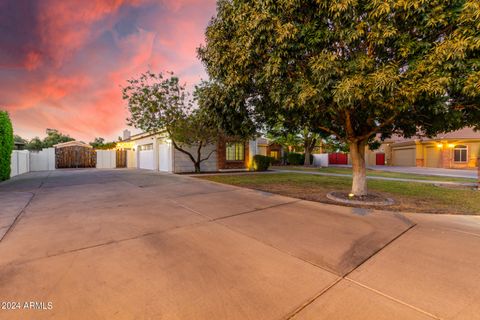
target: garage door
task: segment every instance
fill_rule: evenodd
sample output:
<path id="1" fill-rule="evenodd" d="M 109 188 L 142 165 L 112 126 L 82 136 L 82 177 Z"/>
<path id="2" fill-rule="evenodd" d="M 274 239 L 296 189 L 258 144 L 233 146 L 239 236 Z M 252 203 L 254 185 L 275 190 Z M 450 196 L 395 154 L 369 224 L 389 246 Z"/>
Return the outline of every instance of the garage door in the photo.
<path id="1" fill-rule="evenodd" d="M 146 144 L 148 145 L 143 145 L 139 146 L 139 168 L 142 169 L 155 170 L 154 163 L 154 161 L 153 144 Z"/>
<path id="2" fill-rule="evenodd" d="M 426 166 L 429 167 L 441 167 L 441 157 L 440 150 L 434 147 L 427 147 L 426 150 Z"/>
<path id="3" fill-rule="evenodd" d="M 405 149 L 394 149 L 392 152 L 392 164 L 395 166 L 415 166 L 416 162 L 415 155 L 415 148 L 407 148 Z"/>
<path id="4" fill-rule="evenodd" d="M 166 172 L 170 172 L 172 171 L 171 166 L 171 145 L 169 144 L 160 144 L 159 147 L 159 170 L 162 171 Z"/>

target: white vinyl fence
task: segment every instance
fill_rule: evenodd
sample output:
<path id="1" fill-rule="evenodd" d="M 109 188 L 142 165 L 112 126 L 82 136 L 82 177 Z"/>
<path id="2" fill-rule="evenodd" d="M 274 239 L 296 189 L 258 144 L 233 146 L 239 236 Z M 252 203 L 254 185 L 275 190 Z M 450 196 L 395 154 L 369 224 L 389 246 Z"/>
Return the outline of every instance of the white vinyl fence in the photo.
<path id="1" fill-rule="evenodd" d="M 11 172 L 10 176 L 12 177 L 32 171 L 36 171 L 55 170 L 55 148 L 47 148 L 40 151 L 17 150 L 13 150 L 11 157 Z"/>
<path id="2" fill-rule="evenodd" d="M 327 153 L 323 153 L 321 154 L 313 154 L 313 165 L 317 167 L 328 167 L 329 164 L 328 159 L 328 155 Z"/>
<path id="3" fill-rule="evenodd" d="M 30 171 L 36 171 L 55 170 L 55 148 L 45 148 L 38 152 L 34 151 L 30 152 Z"/>
<path id="4" fill-rule="evenodd" d="M 116 150 L 96 150 L 96 168 L 98 168 L 107 169 L 116 168 Z"/>
<path id="5" fill-rule="evenodd" d="M 11 157 L 11 177 L 32 171 L 40 171 L 55 170 L 55 148 L 47 148 L 40 151 L 16 150 L 13 151 Z M 96 162 L 97 160 L 96 168 L 109 169 L 116 168 L 116 150 L 96 150 Z M 129 150 L 127 153 L 127 167 L 132 168 L 136 168 L 136 155 L 135 151 Z"/>
<path id="6" fill-rule="evenodd" d="M 29 151 L 23 150 L 15 150 L 12 152 L 11 159 L 11 172 L 10 176 L 12 177 L 18 175 L 29 172 L 30 170 L 30 164 Z"/>

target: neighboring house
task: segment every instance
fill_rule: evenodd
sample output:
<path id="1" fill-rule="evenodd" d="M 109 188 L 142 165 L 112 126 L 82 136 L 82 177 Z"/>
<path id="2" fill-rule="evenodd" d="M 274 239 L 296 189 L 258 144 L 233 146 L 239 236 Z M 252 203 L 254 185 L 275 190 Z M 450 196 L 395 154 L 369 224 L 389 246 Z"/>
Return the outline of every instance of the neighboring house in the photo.
<path id="1" fill-rule="evenodd" d="M 25 143 L 20 141 L 14 141 L 14 150 L 24 150 L 25 147 Z"/>
<path id="2" fill-rule="evenodd" d="M 465 128 L 460 130 L 444 134 L 431 138 L 418 138 L 407 139 L 396 136 L 384 141 L 379 149 L 374 151 L 368 151 L 366 159 L 368 165 L 383 164 L 397 166 L 408 166 L 446 168 L 474 168 L 478 166 L 478 159 L 480 156 L 480 131 L 475 131 L 471 128 Z"/>
<path id="3" fill-rule="evenodd" d="M 117 149 L 130 150 L 127 162 L 129 167 L 174 173 L 191 172 L 195 170 L 192 162 L 187 155 L 175 149 L 171 141 L 165 133 L 156 134 L 148 133 L 143 133 L 130 136 L 129 131 L 124 131 L 124 135 L 123 140 L 117 143 Z M 250 167 L 252 157 L 257 153 L 255 141 L 239 141 L 225 138 L 220 140 L 214 145 L 209 145 L 201 149 L 202 157 L 206 157 L 211 152 L 215 150 L 207 160 L 201 163 L 201 168 L 202 172 L 210 172 L 226 170 L 244 170 Z M 185 148 L 194 155 L 196 151 L 196 147 Z"/>
<path id="4" fill-rule="evenodd" d="M 256 151 L 256 153 L 261 155 L 268 156 L 275 159 L 276 160 L 280 161 L 282 157 L 283 153 L 283 147 L 279 144 L 272 142 L 265 138 L 259 138 L 255 140 L 257 153 Z"/>

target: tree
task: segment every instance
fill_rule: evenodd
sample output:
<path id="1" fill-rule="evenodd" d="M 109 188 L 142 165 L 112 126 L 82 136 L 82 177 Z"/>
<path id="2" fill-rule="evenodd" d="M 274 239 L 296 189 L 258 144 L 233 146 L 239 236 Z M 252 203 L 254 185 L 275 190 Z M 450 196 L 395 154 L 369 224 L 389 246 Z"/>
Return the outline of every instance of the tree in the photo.
<path id="1" fill-rule="evenodd" d="M 56 129 L 46 129 L 46 134 L 48 135 L 44 138 L 43 143 L 43 148 L 49 148 L 57 144 L 76 140 L 67 135 L 66 135 L 60 132 Z"/>
<path id="2" fill-rule="evenodd" d="M 290 132 L 286 132 L 283 128 L 272 128 L 274 129 L 269 129 L 266 135 L 267 138 L 274 143 L 279 144 L 289 152 L 293 152 L 297 151 L 301 148 L 302 144 L 302 139 L 296 134 Z"/>
<path id="3" fill-rule="evenodd" d="M 35 151 L 39 151 L 43 149 L 44 145 L 42 141 L 39 137 L 34 137 L 26 144 L 25 148 L 28 150 Z"/>
<path id="4" fill-rule="evenodd" d="M 272 128 L 268 130 L 268 137 L 275 142 L 279 144 L 288 148 L 293 146 L 302 148 L 305 154 L 304 166 L 311 166 L 310 156 L 315 148 L 321 140 L 320 134 L 310 131 L 308 127 L 298 128 L 291 128 L 280 125 L 278 127 Z"/>
<path id="5" fill-rule="evenodd" d="M 146 132 L 167 133 L 175 149 L 186 155 L 194 163 L 195 172 L 201 172 L 201 163 L 209 159 L 216 150 L 212 150 L 206 155 L 201 153 L 205 148 L 217 141 L 219 134 L 212 116 L 206 108 L 202 107 L 203 92 L 201 87 L 196 88 L 195 99 L 200 106 L 194 109 L 194 100 L 186 93 L 185 86 L 180 84 L 178 78 L 171 73 L 166 78 L 162 73 L 156 74 L 147 71 L 137 79 L 128 80 L 129 85 L 123 89 L 123 98 L 128 101 L 128 108 L 131 113 L 127 123 Z"/>
<path id="6" fill-rule="evenodd" d="M 330 136 L 323 139 L 322 144 L 323 148 L 323 152 L 328 153 L 345 152 L 345 153 L 349 151 L 349 146 L 345 143 L 336 139 L 335 137 L 331 136 Z"/>
<path id="7" fill-rule="evenodd" d="M 16 134 L 14 134 L 14 141 L 15 143 L 19 143 L 26 144 L 27 142 L 27 140 Z"/>
<path id="8" fill-rule="evenodd" d="M 110 149 L 114 149 L 116 146 L 116 142 L 105 142 L 105 139 L 101 137 L 95 137 L 94 141 L 90 142 L 89 144 L 95 149 L 106 149 L 104 150 Z"/>
<path id="9" fill-rule="evenodd" d="M 6 180 L 10 178 L 11 170 L 11 157 L 14 145 L 14 140 L 12 124 L 10 120 L 9 115 L 6 111 L 0 111 L 0 181 Z"/>
<path id="10" fill-rule="evenodd" d="M 352 193 L 357 196 L 367 195 L 365 149 L 377 134 L 385 139 L 394 133 L 409 137 L 420 131 L 429 136 L 473 124 L 480 128 L 479 96 L 480 92 L 480 63 L 478 59 L 480 44 L 480 7 L 475 0 L 428 1 L 406 0 L 346 0 L 342 1 L 318 0 L 297 1 L 291 0 L 276 1 L 218 0 L 217 15 L 211 21 L 206 32 L 206 44 L 198 50 L 199 57 L 204 62 L 209 76 L 240 100 L 237 105 L 253 111 L 258 119 L 276 117 L 286 109 L 312 115 L 319 114 L 315 127 L 349 145 L 353 169 Z"/>

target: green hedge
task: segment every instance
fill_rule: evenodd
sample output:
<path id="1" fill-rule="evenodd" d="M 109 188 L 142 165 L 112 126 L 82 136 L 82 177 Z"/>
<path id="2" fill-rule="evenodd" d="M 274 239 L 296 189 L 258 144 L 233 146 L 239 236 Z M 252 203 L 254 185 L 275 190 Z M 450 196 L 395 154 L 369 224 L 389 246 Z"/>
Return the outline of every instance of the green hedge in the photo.
<path id="1" fill-rule="evenodd" d="M 261 155 L 255 155 L 253 158 L 253 166 L 255 171 L 264 171 L 268 170 L 270 163 L 270 157 L 265 156 Z"/>
<path id="2" fill-rule="evenodd" d="M 10 178 L 11 166 L 11 156 L 14 144 L 14 139 L 12 125 L 8 113 L 5 111 L 0 111 L 0 181 L 6 180 Z"/>
<path id="3" fill-rule="evenodd" d="M 295 153 L 291 152 L 293 153 L 288 153 L 286 156 L 286 160 L 287 164 L 292 165 L 303 165 L 305 161 L 305 154 L 299 153 Z M 313 161 L 313 155 L 310 155 L 310 162 L 312 165 Z"/>
<path id="4" fill-rule="evenodd" d="M 290 165 L 303 165 L 303 161 L 304 157 L 303 154 L 297 153 L 293 153 L 293 152 L 287 154 L 287 163 Z"/>

